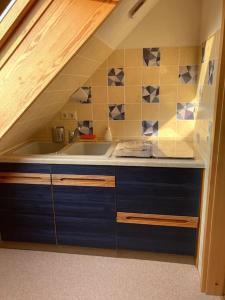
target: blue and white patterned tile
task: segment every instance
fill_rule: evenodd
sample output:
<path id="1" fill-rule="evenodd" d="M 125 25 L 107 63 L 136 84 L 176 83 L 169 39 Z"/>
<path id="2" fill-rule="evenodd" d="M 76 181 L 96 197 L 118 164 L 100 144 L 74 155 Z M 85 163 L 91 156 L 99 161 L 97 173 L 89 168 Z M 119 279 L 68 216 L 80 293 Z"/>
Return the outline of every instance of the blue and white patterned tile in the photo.
<path id="1" fill-rule="evenodd" d="M 110 104 L 109 107 L 109 119 L 112 120 L 124 120 L 125 118 L 125 105 L 123 104 Z"/>
<path id="2" fill-rule="evenodd" d="M 215 64 L 215 60 L 210 60 L 208 66 L 208 85 L 213 85 L 214 77 Z"/>
<path id="3" fill-rule="evenodd" d="M 70 99 L 74 100 L 83 104 L 91 103 L 92 102 L 91 87 L 87 87 L 85 86 L 78 89 L 78 90 L 73 93 Z"/>
<path id="4" fill-rule="evenodd" d="M 148 85 L 150 86 L 142 86 L 142 98 L 143 102 L 150 103 L 159 103 L 160 93 L 160 87 L 158 86 L 152 86 Z"/>
<path id="5" fill-rule="evenodd" d="M 123 68 L 111 68 L 108 72 L 108 86 L 123 86 L 124 84 L 124 72 Z"/>
<path id="6" fill-rule="evenodd" d="M 83 120 L 85 121 L 78 121 L 78 125 L 79 133 L 82 135 L 93 134 L 93 121 L 87 120 Z"/>
<path id="7" fill-rule="evenodd" d="M 197 83 L 198 73 L 198 66 L 196 65 L 192 65 L 188 66 L 179 66 L 179 74 L 180 82 L 183 84 L 195 84 Z"/>
<path id="8" fill-rule="evenodd" d="M 143 65 L 146 66 L 160 66 L 160 48 L 143 48 Z"/>
<path id="9" fill-rule="evenodd" d="M 177 120 L 195 120 L 196 109 L 196 105 L 192 103 L 177 103 Z"/>
<path id="10" fill-rule="evenodd" d="M 158 136 L 159 126 L 159 122 L 154 120 L 155 121 L 151 120 L 146 120 L 142 121 L 142 135 L 147 136 Z"/>

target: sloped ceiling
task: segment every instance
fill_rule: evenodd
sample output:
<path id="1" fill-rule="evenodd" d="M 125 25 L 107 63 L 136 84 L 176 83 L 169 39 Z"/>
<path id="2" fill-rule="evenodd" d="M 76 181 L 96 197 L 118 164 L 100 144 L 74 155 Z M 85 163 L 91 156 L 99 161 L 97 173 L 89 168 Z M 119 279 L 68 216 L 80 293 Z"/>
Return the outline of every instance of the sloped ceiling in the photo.
<path id="1" fill-rule="evenodd" d="M 54 78 L 51 82 L 23 113 L 17 120 L 6 134 L 0 139 L 0 151 L 20 143 L 29 138 L 37 131 L 51 120 L 55 115 L 65 104 L 69 99 L 70 95 L 78 88 L 83 85 L 96 70 L 120 43 L 138 24 L 149 12 L 159 0 L 147 0 L 137 13 L 133 18 L 129 18 L 129 11 L 137 2 L 137 0 L 123 0 L 96 32 L 86 42 L 76 53 L 65 66 Z M 60 43 L 60 37 L 56 42 L 54 48 Z M 31 62 L 24 67 L 30 68 Z M 13 94 L 15 98 L 16 93 Z"/>

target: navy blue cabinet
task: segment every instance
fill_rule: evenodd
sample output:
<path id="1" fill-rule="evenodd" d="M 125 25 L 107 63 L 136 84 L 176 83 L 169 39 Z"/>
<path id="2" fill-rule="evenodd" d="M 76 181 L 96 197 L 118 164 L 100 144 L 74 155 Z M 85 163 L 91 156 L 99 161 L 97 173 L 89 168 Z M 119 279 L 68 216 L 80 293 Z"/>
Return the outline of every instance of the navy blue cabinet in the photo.
<path id="1" fill-rule="evenodd" d="M 37 242 L 44 243 L 55 243 L 54 216 L 52 202 L 50 167 L 46 165 L 32 164 L 0 164 L 0 230 L 2 240 L 9 241 Z"/>
<path id="2" fill-rule="evenodd" d="M 201 169 L 167 168 L 154 168 L 132 167 L 119 167 L 116 169 L 117 187 L 116 191 L 117 197 L 117 210 L 125 212 L 133 212 L 157 214 L 179 215 L 194 216 L 198 216 L 199 212 L 199 201 L 201 190 Z"/>
<path id="3" fill-rule="evenodd" d="M 197 232 L 201 191 L 202 169 L 170 168 L 124 167 L 102 166 L 29 164 L 19 164 L 1 163 L 0 168 L 0 229 L 2 240 L 49 243 L 94 247 L 128 249 L 194 255 L 196 251 Z"/>
<path id="4" fill-rule="evenodd" d="M 197 231 L 197 221 L 199 214 L 199 208 L 200 200 L 202 171 L 199 169 L 164 168 L 118 167 L 116 170 L 117 186 L 116 190 L 117 206 L 117 211 L 122 216 L 117 225 L 117 242 L 118 248 L 125 249 L 146 250 L 160 252 L 194 255 L 196 251 Z M 157 227 L 157 222 L 162 225 Z M 187 224 L 191 220 L 192 224 Z"/>
<path id="5" fill-rule="evenodd" d="M 57 238 L 58 244 L 63 244 L 85 246 L 93 247 L 116 248 L 116 210 L 114 192 L 115 194 L 115 172 L 113 167 L 108 167 L 70 166 L 52 166 L 52 177 L 55 214 Z"/>
<path id="6" fill-rule="evenodd" d="M 118 248 L 123 249 L 143 250 L 148 251 L 168 253 L 182 254 L 191 255 L 195 255 L 196 251 L 196 243 L 197 233 L 195 229 L 189 228 L 168 227 L 164 226 L 154 226 L 135 224 L 118 224 L 117 230 L 118 238 Z"/>

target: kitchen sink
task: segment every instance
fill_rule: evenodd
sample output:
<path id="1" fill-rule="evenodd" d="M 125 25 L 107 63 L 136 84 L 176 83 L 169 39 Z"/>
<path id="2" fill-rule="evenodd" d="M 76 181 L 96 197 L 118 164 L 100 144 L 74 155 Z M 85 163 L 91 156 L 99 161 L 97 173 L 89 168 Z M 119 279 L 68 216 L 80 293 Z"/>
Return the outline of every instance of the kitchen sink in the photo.
<path id="1" fill-rule="evenodd" d="M 67 146 L 60 151 L 61 154 L 71 155 L 82 156 L 101 156 L 108 155 L 111 153 L 112 145 L 111 143 L 105 142 L 77 142 L 75 143 Z"/>
<path id="2" fill-rule="evenodd" d="M 27 143 L 26 144 L 18 148 L 5 153 L 5 155 L 17 155 L 21 156 L 26 155 L 31 155 L 48 154 L 55 153 L 62 149 L 62 148 L 66 146 L 63 144 L 54 143 L 50 142 L 42 142 L 35 141 Z"/>

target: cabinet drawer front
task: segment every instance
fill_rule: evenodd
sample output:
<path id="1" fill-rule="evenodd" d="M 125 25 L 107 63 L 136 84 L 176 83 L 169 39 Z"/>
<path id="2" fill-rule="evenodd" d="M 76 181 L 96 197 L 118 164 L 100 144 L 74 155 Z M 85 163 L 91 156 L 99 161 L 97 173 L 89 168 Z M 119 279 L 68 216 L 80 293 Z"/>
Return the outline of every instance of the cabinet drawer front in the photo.
<path id="1" fill-rule="evenodd" d="M 54 186 L 53 190 L 55 205 L 55 210 L 56 216 L 71 216 L 85 218 L 95 218 L 108 219 L 115 220 L 115 210 L 114 189 L 107 189 L 88 187 L 73 187 L 65 186 L 67 187 L 59 186 Z"/>
<path id="2" fill-rule="evenodd" d="M 192 169 L 155 168 L 121 168 L 123 167 L 117 169 L 117 187 L 116 191 L 117 203 L 117 210 L 121 212 L 132 212 L 152 214 L 166 214 L 175 215 L 198 216 L 199 212 L 199 205 L 201 185 L 201 170 Z"/>
<path id="3" fill-rule="evenodd" d="M 111 176 L 115 176 L 115 169 L 114 167 L 102 166 L 94 166 L 74 165 L 52 165 L 52 174 L 65 174 L 84 175 L 92 175 Z"/>
<path id="4" fill-rule="evenodd" d="M 46 164 L 33 164 L 27 163 L 29 164 L 23 163 L 0 163 L 0 171 L 3 172 L 7 172 L 26 173 L 43 173 L 50 174 L 51 169 L 50 165 Z"/>
<path id="5" fill-rule="evenodd" d="M 197 234 L 196 229 L 186 228 L 167 227 L 157 226 L 151 226 L 131 224 L 117 224 L 117 242 L 118 248 L 123 249 L 128 249 L 149 251 L 179 254 L 195 255 L 196 251 L 196 242 Z"/>
<path id="6" fill-rule="evenodd" d="M 54 222 L 53 217 L 47 216 L 42 216 L 23 214 L 0 214 L 0 228 L 2 240 L 9 241 L 33 242 L 44 243 L 56 243 L 54 227 Z"/>
<path id="7" fill-rule="evenodd" d="M 1 197 L 0 198 L 0 210 L 2 211 L 9 212 L 13 211 L 17 213 L 39 214 L 46 215 L 53 215 L 52 203 L 51 194 L 51 186 L 45 185 L 38 186 L 18 184 L 0 184 Z"/>
<path id="8" fill-rule="evenodd" d="M 57 231 L 57 236 L 58 244 L 73 245 L 88 247 L 111 248 L 115 248 L 116 244 L 115 235 L 115 229 L 116 223 L 109 221 L 103 221 L 96 219 L 83 219 L 71 217 L 72 218 L 66 217 L 56 217 Z"/>

